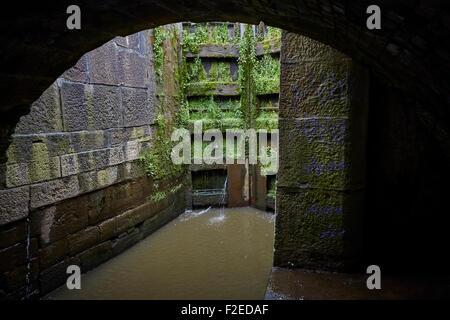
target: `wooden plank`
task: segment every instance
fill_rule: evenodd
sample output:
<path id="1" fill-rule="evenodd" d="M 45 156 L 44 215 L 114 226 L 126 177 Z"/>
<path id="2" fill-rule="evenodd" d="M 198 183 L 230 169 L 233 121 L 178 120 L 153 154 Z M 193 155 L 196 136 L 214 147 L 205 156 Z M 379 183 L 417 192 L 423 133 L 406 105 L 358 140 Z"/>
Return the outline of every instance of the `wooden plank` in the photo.
<path id="1" fill-rule="evenodd" d="M 239 54 L 239 50 L 237 45 L 231 44 L 229 45 L 209 45 L 199 46 L 199 52 L 197 53 L 188 52 L 186 55 L 187 58 L 199 56 L 199 57 L 210 58 L 237 58 Z"/>
<path id="2" fill-rule="evenodd" d="M 204 83 L 190 83 L 187 88 L 187 96 L 206 96 L 210 95 L 223 96 L 234 96 L 238 95 L 239 83 L 222 83 L 206 82 Z"/>

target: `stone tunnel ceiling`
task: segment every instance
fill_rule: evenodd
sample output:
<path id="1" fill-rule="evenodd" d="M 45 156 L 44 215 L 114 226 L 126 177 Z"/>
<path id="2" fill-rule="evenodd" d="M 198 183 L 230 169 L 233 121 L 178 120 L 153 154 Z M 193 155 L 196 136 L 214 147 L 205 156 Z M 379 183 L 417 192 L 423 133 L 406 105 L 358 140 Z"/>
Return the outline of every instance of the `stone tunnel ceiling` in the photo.
<path id="1" fill-rule="evenodd" d="M 450 141 L 448 132 L 449 75 L 449 43 L 450 11 L 448 1 L 441 0 L 425 1 L 320 1 L 316 0 L 244 1 L 156 1 L 152 0 L 134 1 L 119 0 L 113 1 L 78 1 L 82 14 L 82 28 L 78 31 L 70 31 L 65 28 L 67 16 L 66 9 L 71 3 L 64 1 L 53 3 L 49 1 L 34 3 L 24 9 L 21 3 L 15 3 L 1 23 L 2 29 L 0 38 L 2 43 L 1 76 L 2 137 L 8 136 L 21 115 L 28 112 L 30 104 L 62 73 L 74 64 L 85 53 L 92 50 L 118 35 L 125 35 L 164 24 L 182 21 L 237 21 L 256 24 L 261 20 L 268 24 L 307 36 L 336 48 L 358 61 L 362 62 L 392 85 L 403 90 L 405 98 L 411 98 L 411 104 L 444 148 L 446 154 L 450 156 Z M 366 28 L 366 8 L 371 4 L 379 5 L 382 12 L 382 29 L 373 31 Z M 3 140 L 1 151 L 5 149 Z"/>

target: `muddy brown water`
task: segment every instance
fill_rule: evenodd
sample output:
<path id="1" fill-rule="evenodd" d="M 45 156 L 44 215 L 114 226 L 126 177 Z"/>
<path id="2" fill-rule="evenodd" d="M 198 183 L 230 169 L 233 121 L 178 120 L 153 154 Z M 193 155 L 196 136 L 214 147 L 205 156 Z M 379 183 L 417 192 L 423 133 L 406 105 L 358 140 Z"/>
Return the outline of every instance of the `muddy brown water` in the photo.
<path id="1" fill-rule="evenodd" d="M 64 285 L 47 295 L 45 299 L 263 299 L 265 294 L 273 259 L 274 225 L 275 215 L 252 208 L 236 208 L 226 209 L 214 208 L 207 211 L 197 210 L 183 214 L 123 253 L 81 276 L 81 290 L 68 290 Z"/>

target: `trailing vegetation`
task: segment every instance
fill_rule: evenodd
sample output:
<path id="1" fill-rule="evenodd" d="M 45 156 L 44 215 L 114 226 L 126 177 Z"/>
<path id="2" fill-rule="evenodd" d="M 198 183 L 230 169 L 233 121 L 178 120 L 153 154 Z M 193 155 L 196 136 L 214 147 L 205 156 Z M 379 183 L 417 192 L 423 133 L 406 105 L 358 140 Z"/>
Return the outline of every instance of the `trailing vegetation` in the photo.
<path id="1" fill-rule="evenodd" d="M 163 48 L 165 40 L 175 40 L 174 33 L 167 29 L 163 26 L 160 26 L 153 29 L 153 43 L 154 63 L 154 67 L 156 76 L 159 84 L 163 82 L 162 74 L 162 70 L 164 58 L 164 52 Z"/>
<path id="2" fill-rule="evenodd" d="M 212 61 L 208 74 L 205 70 L 201 60 L 198 56 L 187 63 L 187 72 L 185 87 L 190 96 L 203 96 L 203 98 L 189 99 L 190 121 L 203 120 L 204 128 L 218 128 L 223 129 L 233 127 L 264 129 L 276 129 L 278 124 L 276 111 L 257 111 L 257 94 L 273 94 L 279 91 L 280 62 L 268 53 L 258 60 L 256 53 L 256 40 L 271 41 L 280 37 L 281 32 L 278 28 L 267 27 L 268 32 L 264 33 L 264 27 L 259 25 L 257 34 L 259 38 L 255 39 L 251 25 L 247 26 L 243 36 L 239 41 L 238 74 L 240 101 L 228 101 L 226 106 L 218 106 L 219 102 L 213 98 L 214 92 L 221 90 L 220 84 L 228 84 L 233 82 L 229 63 L 224 61 Z M 196 32 L 190 32 L 185 28 L 183 48 L 185 53 L 194 51 L 201 45 L 208 43 L 226 43 L 230 41 L 227 24 L 210 26 L 212 25 L 192 24 Z M 232 104 L 232 108 L 226 109 Z"/>
<path id="3" fill-rule="evenodd" d="M 181 183 L 177 185 L 170 189 L 170 193 L 175 193 L 184 185 Z"/>
<path id="4" fill-rule="evenodd" d="M 235 37 L 234 40 L 231 39 L 228 28 L 228 24 L 226 23 L 218 25 L 210 25 L 208 22 L 206 25 L 199 23 L 191 23 L 189 29 L 183 29 L 183 47 L 188 51 L 196 54 L 199 50 L 199 46 L 204 45 L 222 45 L 231 44 L 239 39 L 239 37 Z M 190 30 L 191 28 L 194 29 L 192 33 Z"/>
<path id="5" fill-rule="evenodd" d="M 259 160 L 261 170 L 261 174 L 265 176 L 272 174 L 277 171 L 277 162 L 276 160 L 278 155 L 277 154 L 278 152 L 276 148 L 272 148 L 271 146 L 267 146 L 266 149 L 266 156 L 270 159 L 268 163 L 269 164 L 264 164 L 260 161 Z M 260 158 L 260 156 L 257 157 Z"/>
<path id="6" fill-rule="evenodd" d="M 166 196 L 167 195 L 163 192 L 159 191 L 155 193 L 148 197 L 148 201 L 155 202 L 159 201 L 165 198 Z"/>
<path id="7" fill-rule="evenodd" d="M 240 128 L 243 124 L 243 116 L 239 106 L 240 106 L 239 101 L 230 99 L 227 101 L 215 101 L 213 96 L 197 99 L 189 101 L 189 107 L 191 112 L 190 117 L 190 121 L 203 120 L 203 128 L 206 129 L 216 128 L 222 130 L 228 128 Z"/>
<path id="8" fill-rule="evenodd" d="M 231 43 L 231 40 L 228 28 L 228 24 L 221 24 L 217 26 L 214 26 L 212 29 L 210 40 L 211 38 L 211 43 L 220 45 L 227 44 Z"/>
<path id="9" fill-rule="evenodd" d="M 277 93 L 279 92 L 280 78 L 280 63 L 278 59 L 274 58 L 269 54 L 265 54 L 261 59 L 257 60 L 252 71 L 253 73 L 256 94 L 266 94 Z"/>
<path id="10" fill-rule="evenodd" d="M 237 144 L 235 144 L 233 149 L 227 149 L 225 141 L 225 137 L 223 140 L 224 141 L 222 145 L 222 151 L 223 159 L 230 158 L 236 159 L 241 158 L 246 149 L 242 150 L 238 150 Z M 207 147 L 212 143 L 208 142 L 202 141 L 202 153 L 201 155 L 203 155 L 206 148 Z M 195 157 L 195 153 L 194 142 L 192 142 L 191 149 L 191 157 L 193 158 Z M 216 156 L 216 151 L 214 151 L 212 156 Z M 198 156 L 201 158 L 200 155 Z"/>
<path id="11" fill-rule="evenodd" d="M 267 26 L 267 31 L 268 31 L 264 38 L 265 38 L 265 40 L 280 38 L 281 36 L 281 29 L 275 27 Z"/>
<path id="12" fill-rule="evenodd" d="M 280 65 L 278 60 L 267 54 L 258 59 L 256 55 L 256 41 L 261 40 L 265 43 L 278 39 L 281 33 L 279 29 L 267 27 L 268 33 L 263 33 L 256 40 L 251 26 L 246 26 L 243 38 L 239 37 L 239 31 L 233 39 L 229 35 L 228 24 L 217 25 L 191 24 L 194 32 L 183 29 L 182 52 L 176 52 L 178 46 L 176 28 L 159 27 L 154 29 L 153 36 L 154 65 L 157 82 L 163 90 L 157 94 L 160 102 L 157 110 L 156 121 L 157 132 L 150 149 L 142 151 L 140 161 L 149 176 L 156 180 L 179 176 L 186 170 L 186 166 L 173 164 L 171 160 L 171 151 L 173 146 L 170 137 L 174 127 L 184 127 L 192 130 L 193 121 L 202 120 L 204 130 L 216 128 L 222 131 L 229 128 L 239 128 L 243 129 L 254 128 L 258 130 L 272 130 L 278 127 L 278 116 L 275 110 L 257 110 L 258 103 L 257 94 L 271 94 L 279 91 L 279 81 Z M 187 53 L 198 53 L 200 46 L 208 44 L 223 45 L 235 43 L 239 46 L 238 69 L 237 75 L 240 99 L 216 99 L 212 93 L 221 89 L 220 84 L 235 84 L 236 76 L 231 74 L 230 63 L 226 60 L 213 60 L 207 73 L 199 56 L 186 60 Z M 164 50 L 174 50 L 176 55 L 180 55 L 181 65 L 174 67 L 175 87 L 179 84 L 179 88 L 173 92 L 165 88 L 164 70 L 167 52 Z M 179 111 L 169 120 L 166 115 L 174 111 L 166 110 L 165 102 L 171 99 L 179 99 Z M 228 150 L 233 156 L 237 157 L 237 150 Z M 154 201 L 162 196 L 161 192 L 154 195 Z M 193 94 L 199 98 L 187 97 L 187 93 Z M 263 166 L 262 170 L 267 171 L 273 170 Z M 226 143 L 222 155 L 226 156 Z M 205 142 L 203 148 L 210 144 Z"/>
<path id="13" fill-rule="evenodd" d="M 219 62 L 218 66 L 219 80 L 219 81 L 224 82 L 231 82 L 233 81 L 232 78 L 229 64 L 224 62 Z"/>
<path id="14" fill-rule="evenodd" d="M 173 50 L 175 55 L 177 55 L 177 50 L 178 38 L 175 27 L 173 30 L 163 26 L 154 29 L 153 38 L 153 47 L 155 71 L 161 92 L 158 96 L 159 101 L 156 112 L 156 133 L 151 148 L 142 151 L 139 159 L 148 176 L 151 176 L 155 180 L 177 177 L 183 173 L 186 168 L 181 165 L 175 165 L 171 159 L 171 151 L 174 144 L 170 138 L 175 125 L 179 126 L 188 121 L 189 115 L 184 94 L 184 88 L 183 79 L 184 69 L 177 66 L 173 69 L 175 81 L 180 83 L 179 88 L 176 83 L 172 88 L 164 80 L 163 70 L 166 59 L 166 50 Z M 176 103 L 180 103 L 180 111 L 173 115 L 175 110 L 167 110 L 166 103 Z M 167 116 L 174 118 L 167 120 Z"/>
<path id="15" fill-rule="evenodd" d="M 153 147 L 142 152 L 140 156 L 140 161 L 146 171 L 147 175 L 156 180 L 180 176 L 185 170 L 182 165 L 177 165 L 172 162 L 171 157 L 171 151 L 174 145 L 170 138 L 172 128 L 167 127 L 165 118 L 160 112 L 156 118 L 157 130 L 155 141 Z"/>
<path id="16" fill-rule="evenodd" d="M 255 124 L 256 129 L 261 130 L 265 130 L 263 129 L 270 131 L 274 129 L 278 129 L 278 113 L 274 110 L 260 110 L 257 118 L 256 119 L 256 126 Z"/>
<path id="17" fill-rule="evenodd" d="M 239 56 L 238 60 L 239 70 L 239 80 L 241 99 L 241 109 L 244 115 L 244 119 L 246 124 L 246 128 L 252 127 L 252 120 L 254 117 L 256 102 L 256 96 L 254 88 L 255 88 L 253 68 L 256 63 L 255 40 L 251 26 L 246 26 L 246 28 L 243 36 L 239 43 Z"/>
<path id="18" fill-rule="evenodd" d="M 187 83 L 188 82 L 204 82 L 208 80 L 207 74 L 203 66 L 203 65 L 201 60 L 199 56 L 195 57 L 194 61 L 188 63 Z"/>

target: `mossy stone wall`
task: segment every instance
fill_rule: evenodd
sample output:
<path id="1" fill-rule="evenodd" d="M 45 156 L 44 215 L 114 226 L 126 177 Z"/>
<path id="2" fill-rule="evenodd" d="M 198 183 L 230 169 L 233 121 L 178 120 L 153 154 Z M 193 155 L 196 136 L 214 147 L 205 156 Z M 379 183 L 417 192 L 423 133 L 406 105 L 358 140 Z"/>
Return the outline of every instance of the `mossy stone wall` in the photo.
<path id="1" fill-rule="evenodd" d="M 179 82 L 177 77 L 178 57 L 178 40 L 173 36 L 162 44 L 164 55 L 160 57 L 162 81 L 156 77 L 155 70 L 158 66 L 154 52 L 154 32 L 150 30 L 124 37 L 118 37 L 82 57 L 74 67 L 68 70 L 53 83 L 32 106 L 29 114 L 21 118 L 11 139 L 5 169 L 5 176 L 0 186 L 0 299 L 37 298 L 66 282 L 66 266 L 76 263 L 84 273 L 128 248 L 184 211 L 186 188 L 189 182 L 181 175 L 166 174 L 160 177 L 148 177 L 139 159 L 142 151 L 154 149 L 157 142 L 170 140 L 169 129 L 175 124 L 180 106 Z M 166 27 L 173 33 L 177 24 Z M 158 116 L 165 121 L 157 121 Z M 28 237 L 30 245 L 27 251 Z"/>
<path id="2" fill-rule="evenodd" d="M 281 58 L 280 119 L 280 145 L 278 178 L 276 196 L 276 209 L 277 213 L 274 262 L 276 266 L 298 267 L 336 270 L 351 268 L 359 258 L 362 242 L 361 236 L 365 182 L 365 156 L 368 102 L 368 72 L 344 54 L 325 45 L 299 35 L 283 32 Z"/>

